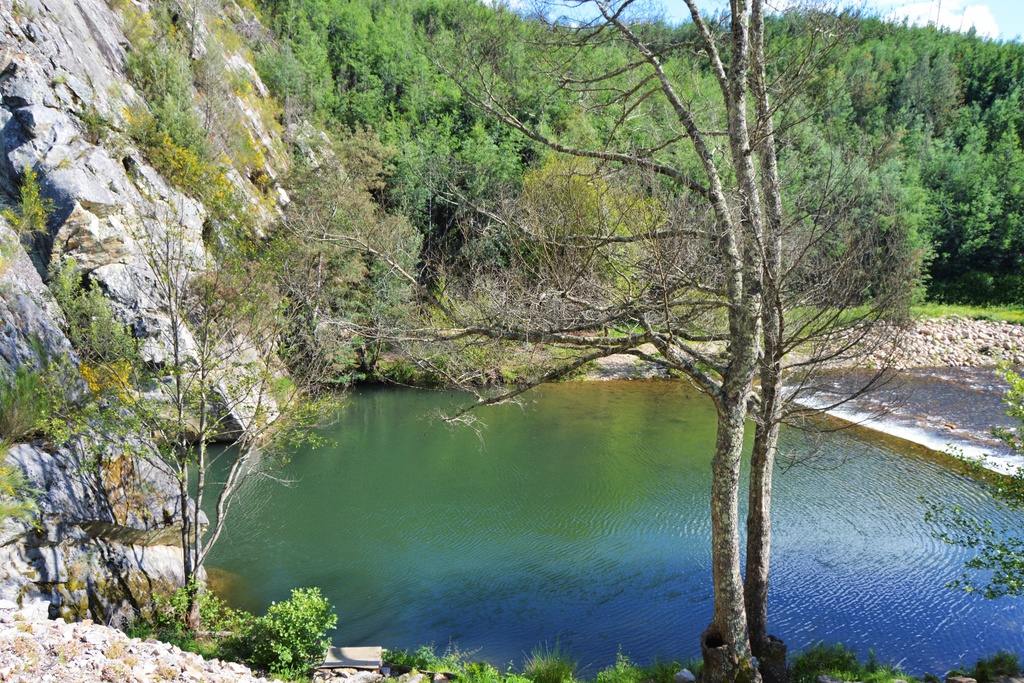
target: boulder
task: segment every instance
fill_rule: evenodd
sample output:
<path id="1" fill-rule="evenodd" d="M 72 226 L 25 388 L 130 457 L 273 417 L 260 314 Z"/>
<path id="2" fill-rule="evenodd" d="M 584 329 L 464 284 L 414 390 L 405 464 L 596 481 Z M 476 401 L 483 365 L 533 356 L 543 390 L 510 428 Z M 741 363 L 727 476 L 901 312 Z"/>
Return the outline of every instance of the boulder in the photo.
<path id="1" fill-rule="evenodd" d="M 674 683 L 696 683 L 696 678 L 694 674 L 687 669 L 682 669 L 674 675 Z"/>
<path id="2" fill-rule="evenodd" d="M 81 270 L 87 272 L 108 264 L 121 262 L 127 257 L 126 242 L 127 237 L 120 219 L 112 216 L 102 221 L 98 216 L 85 209 L 76 201 L 71 212 L 58 230 L 55 239 L 55 246 L 59 246 L 61 253 L 74 259 Z"/>

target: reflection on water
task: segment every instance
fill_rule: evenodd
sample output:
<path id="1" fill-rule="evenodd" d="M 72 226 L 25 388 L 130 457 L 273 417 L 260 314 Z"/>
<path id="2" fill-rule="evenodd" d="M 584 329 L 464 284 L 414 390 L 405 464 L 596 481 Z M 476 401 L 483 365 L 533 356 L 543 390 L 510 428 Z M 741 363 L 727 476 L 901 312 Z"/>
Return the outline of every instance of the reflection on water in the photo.
<path id="1" fill-rule="evenodd" d="M 261 610 L 296 586 L 321 586 L 340 614 L 336 644 L 402 647 L 453 642 L 498 666 L 519 662 L 536 644 L 558 640 L 589 666 L 611 664 L 618 649 L 638 660 L 697 656 L 698 636 L 711 617 L 708 502 L 714 423 L 710 402 L 678 382 L 607 382 L 546 386 L 525 409 L 506 405 L 483 413 L 487 426 L 480 434 L 430 420 L 431 411 L 458 402 L 459 395 L 406 390 L 366 391 L 355 395 L 331 432 L 338 446 L 299 455 L 288 470 L 293 487 L 262 481 L 246 490 L 210 563 L 236 575 L 229 597 L 240 606 Z M 995 514 L 982 488 L 913 446 L 849 431 L 831 434 L 821 442 L 792 431 L 784 433 L 784 449 L 791 455 L 818 449 L 810 464 L 777 474 L 770 625 L 794 650 L 820 640 L 846 642 L 866 656 L 870 647 L 881 660 L 902 659 L 911 671 L 941 671 L 999 647 L 1024 651 L 1024 617 L 1014 601 L 988 601 L 943 587 L 959 573 L 965 555 L 934 540 L 921 498 L 964 505 Z"/>

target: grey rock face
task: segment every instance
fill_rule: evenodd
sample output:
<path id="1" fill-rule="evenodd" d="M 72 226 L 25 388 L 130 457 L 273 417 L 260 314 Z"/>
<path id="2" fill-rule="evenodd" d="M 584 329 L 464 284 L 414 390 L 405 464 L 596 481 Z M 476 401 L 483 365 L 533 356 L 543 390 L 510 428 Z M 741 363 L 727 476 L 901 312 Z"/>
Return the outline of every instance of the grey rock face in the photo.
<path id="1" fill-rule="evenodd" d="M 22 250 L 14 232 L 0 219 L 0 246 L 4 253 L 0 267 L 0 378 L 9 378 L 22 367 L 41 369 L 45 358 L 66 358 L 73 369 L 78 365 L 77 357 L 59 325 L 60 312 L 26 253 Z M 84 382 L 79 377 L 70 377 L 67 390 L 73 395 L 85 390 Z"/>
<path id="2" fill-rule="evenodd" d="M 183 277 L 190 277 L 208 266 L 203 236 L 211 227 L 207 208 L 168 184 L 129 139 L 126 113 L 147 106 L 125 75 L 126 40 L 118 12 L 102 0 L 19 0 L 16 7 L 0 3 L 0 195 L 13 202 L 27 171 L 35 171 L 43 195 L 54 203 L 48 226 L 53 252 L 72 258 L 79 273 L 99 285 L 120 321 L 141 339 L 144 358 L 157 367 L 165 363 L 174 323 L 168 315 L 152 253 L 171 243 L 188 264 Z M 153 450 L 145 438 L 126 442 L 90 433 L 64 449 L 22 444 L 10 451 L 7 462 L 20 468 L 39 493 L 37 524 L 8 521 L 0 526 L 0 599 L 20 602 L 35 596 L 48 601 L 50 616 L 83 617 L 117 621 L 149 603 L 151 593 L 181 582 L 181 554 L 175 524 L 181 508 L 175 479 L 152 461 L 131 456 Z M 79 361 L 61 328 L 62 318 L 44 283 L 49 255 L 44 248 L 32 259 L 19 247 L 17 236 L 0 221 L 0 382 L 24 367 L 43 368 L 43 357 L 60 360 L 71 397 L 89 391 L 78 372 Z M 266 128 L 251 99 L 239 97 L 232 104 L 269 161 L 263 169 L 230 169 L 226 175 L 254 204 L 254 214 L 265 223 L 273 218 L 273 201 L 263 201 L 250 177 L 277 178 L 269 163 L 284 163 L 273 127 Z M 269 96 L 251 64 L 239 54 L 225 58 L 228 69 L 252 82 L 256 98 Z M 86 125 L 88 113 L 108 120 L 107 145 Z M 236 400 L 236 422 L 245 425 L 247 404 Z M 224 378 L 222 395 L 231 396 L 231 378 Z M 195 344 L 184 330 L 185 348 Z M 251 226 L 258 235 L 265 225 Z"/>
<path id="3" fill-rule="evenodd" d="M 182 584 L 182 560 L 176 523 L 180 518 L 180 501 L 176 480 L 159 466 L 157 460 L 134 457 L 153 448 L 142 439 L 127 440 L 119 447 L 92 435 L 79 437 L 74 445 L 50 453 L 35 445 L 21 444 L 10 449 L 5 463 L 17 467 L 37 493 L 38 518 L 29 522 L 8 520 L 0 528 L 0 597 L 13 600 L 39 598 L 49 602 L 51 616 L 72 619 L 89 617 L 109 623 L 127 623 L 138 609 L 146 611 L 154 592 L 167 592 Z"/>
<path id="4" fill-rule="evenodd" d="M 41 598 L 49 602 L 52 615 L 70 618 L 91 617 L 120 623 L 130 619 L 135 609 L 149 604 L 153 591 L 170 590 L 181 583 L 181 551 L 177 544 L 175 520 L 180 518 L 180 499 L 175 478 L 160 468 L 156 459 L 131 456 L 152 451 L 152 446 L 140 438 L 115 444 L 96 435 L 82 435 L 73 445 L 52 453 L 26 443 L 13 447 L 7 455 L 7 463 L 20 469 L 37 495 L 39 518 L 30 522 L 8 521 L 0 526 L 0 597 L 10 600 Z M 88 390 L 78 372 L 78 360 L 60 326 L 60 313 L 35 268 L 10 229 L 0 221 L 0 244 L 5 245 L 0 278 L 0 381 L 7 381 L 20 367 L 43 369 L 43 358 L 64 360 L 60 366 L 71 399 Z"/>

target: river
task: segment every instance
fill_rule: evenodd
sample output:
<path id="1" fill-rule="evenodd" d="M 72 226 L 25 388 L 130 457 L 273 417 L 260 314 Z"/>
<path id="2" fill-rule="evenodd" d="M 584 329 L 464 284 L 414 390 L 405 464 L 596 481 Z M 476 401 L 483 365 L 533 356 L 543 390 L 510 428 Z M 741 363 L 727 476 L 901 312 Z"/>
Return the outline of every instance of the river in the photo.
<path id="1" fill-rule="evenodd" d="M 451 643 L 501 667 L 519 663 L 537 644 L 558 642 L 592 670 L 611 663 L 619 650 L 639 661 L 697 656 L 699 635 L 711 616 L 708 501 L 715 420 L 710 402 L 682 381 L 617 382 L 550 384 L 529 395 L 527 404 L 493 407 L 479 414 L 486 426 L 453 428 L 433 416 L 466 400 L 461 394 L 397 389 L 356 391 L 329 434 L 335 445 L 299 454 L 282 474 L 293 482 L 258 481 L 244 491 L 209 562 L 234 578 L 226 585 L 230 602 L 259 612 L 297 586 L 320 586 L 340 614 L 335 644 L 410 647 L 432 643 L 442 650 Z M 927 502 L 957 503 L 1020 529 L 1023 517 L 995 509 L 983 487 L 925 448 L 860 428 L 815 436 L 784 430 L 783 449 L 789 458 L 776 475 L 770 629 L 796 650 L 818 641 L 847 643 L 865 657 L 872 648 L 880 661 L 901 661 L 909 672 L 940 672 L 1001 648 L 1024 651 L 1024 610 L 1012 599 L 989 601 L 944 587 L 960 573 L 967 555 L 934 539 L 938 528 L 924 521 Z"/>

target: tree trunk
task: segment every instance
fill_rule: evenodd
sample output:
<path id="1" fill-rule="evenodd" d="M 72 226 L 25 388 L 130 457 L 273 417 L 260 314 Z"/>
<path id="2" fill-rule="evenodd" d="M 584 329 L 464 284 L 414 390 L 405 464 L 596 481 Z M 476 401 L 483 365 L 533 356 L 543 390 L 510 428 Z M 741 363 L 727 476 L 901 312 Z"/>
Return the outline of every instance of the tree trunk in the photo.
<path id="1" fill-rule="evenodd" d="M 759 667 L 765 683 L 787 683 L 786 644 L 767 633 L 767 613 L 770 563 L 772 478 L 776 456 L 782 410 L 784 304 L 782 286 L 782 248 L 783 210 L 771 108 L 769 104 L 764 47 L 764 9 L 762 0 L 755 0 L 751 9 L 751 83 L 755 102 L 757 138 L 762 141 L 756 150 L 759 157 L 764 211 L 764 262 L 762 274 L 762 301 L 761 403 L 751 463 L 747 528 L 747 552 L 744 591 L 752 651 L 759 661 Z"/>
<path id="2" fill-rule="evenodd" d="M 762 315 L 763 329 L 763 353 L 760 372 L 761 388 L 761 405 L 759 410 L 751 462 L 748 499 L 746 567 L 744 585 L 744 595 L 752 651 L 759 660 L 763 660 L 772 650 L 767 630 L 767 604 L 769 581 L 771 534 L 771 512 L 773 473 L 780 427 L 782 392 L 782 365 L 778 344 L 781 322 L 769 291 Z"/>
<path id="3" fill-rule="evenodd" d="M 187 599 L 185 617 L 185 627 L 190 633 L 197 634 L 201 627 L 199 596 L 198 598 L 200 588 L 198 583 L 194 578 L 185 587 Z"/>
<path id="4" fill-rule="evenodd" d="M 701 678 L 704 683 L 750 683 L 760 678 L 752 663 L 743 594 L 743 583 L 740 570 L 738 494 L 746 408 L 746 392 L 732 391 L 719 401 L 716 449 L 712 464 L 711 516 L 712 540 L 712 568 L 714 591 L 714 619 L 700 639 L 705 668 Z"/>

